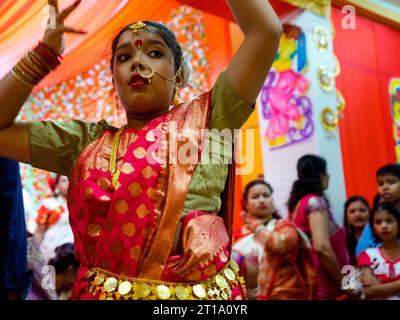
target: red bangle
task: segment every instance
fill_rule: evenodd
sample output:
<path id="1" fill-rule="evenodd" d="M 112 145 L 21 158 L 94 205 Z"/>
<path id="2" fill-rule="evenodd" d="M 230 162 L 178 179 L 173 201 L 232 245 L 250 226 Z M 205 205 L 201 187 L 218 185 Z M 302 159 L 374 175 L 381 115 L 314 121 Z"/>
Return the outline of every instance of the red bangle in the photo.
<path id="1" fill-rule="evenodd" d="M 49 54 L 53 56 L 53 57 L 62 58 L 62 56 L 54 51 L 53 49 L 46 44 L 41 41 L 40 41 L 38 46 L 41 47 L 46 50 Z"/>
<path id="2" fill-rule="evenodd" d="M 42 57 L 45 62 L 46 60 L 46 62 L 50 68 L 50 70 L 55 70 L 60 64 L 60 60 L 61 56 L 54 53 L 52 49 L 42 42 L 39 42 L 38 46 L 33 50 L 38 54 L 38 55 Z"/>

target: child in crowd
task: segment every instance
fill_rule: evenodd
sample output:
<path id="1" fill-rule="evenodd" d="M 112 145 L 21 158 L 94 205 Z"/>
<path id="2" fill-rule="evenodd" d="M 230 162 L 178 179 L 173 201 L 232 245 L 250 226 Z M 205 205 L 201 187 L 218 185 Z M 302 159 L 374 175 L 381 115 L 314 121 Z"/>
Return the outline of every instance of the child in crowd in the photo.
<path id="1" fill-rule="evenodd" d="M 384 201 L 393 204 L 396 208 L 400 209 L 400 165 L 396 164 L 388 164 L 378 169 L 376 173 L 378 189 L 378 193 L 374 199 L 374 206 Z M 360 238 L 356 248 L 356 254 L 357 256 L 363 251 L 369 248 L 373 247 L 377 247 L 381 244 L 375 241 L 375 237 L 373 236 L 373 232 L 370 224 L 367 224 Z"/>
<path id="2" fill-rule="evenodd" d="M 361 281 L 363 285 L 365 294 L 368 298 L 381 298 L 391 300 L 400 300 L 400 211 L 396 208 L 394 204 L 387 202 L 382 202 L 373 210 L 370 220 L 374 235 L 381 246 L 376 248 L 370 248 L 362 252 L 358 258 L 358 265 L 362 270 Z"/>

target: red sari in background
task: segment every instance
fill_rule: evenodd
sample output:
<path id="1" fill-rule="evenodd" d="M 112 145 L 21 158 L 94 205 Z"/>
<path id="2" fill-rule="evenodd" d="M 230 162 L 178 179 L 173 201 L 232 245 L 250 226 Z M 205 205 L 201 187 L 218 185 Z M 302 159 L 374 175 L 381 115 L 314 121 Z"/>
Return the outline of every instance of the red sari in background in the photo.
<path id="1" fill-rule="evenodd" d="M 276 220 L 274 219 L 265 226 L 260 227 L 256 232 L 254 236 L 255 240 L 264 248 L 264 254 L 260 263 L 258 281 L 259 287 L 258 300 L 310 300 L 315 299 L 316 287 L 316 271 L 313 266 L 310 243 L 306 235 L 299 231 L 292 222 L 285 220 Z"/>
<path id="2" fill-rule="evenodd" d="M 322 197 L 316 195 L 310 194 L 300 200 L 295 213 L 291 215 L 294 223 L 301 230 L 312 240 L 311 230 L 309 224 L 309 214 L 316 211 L 327 211 L 328 213 L 330 229 L 330 242 L 333 250 L 337 258 L 340 267 L 347 265 L 349 265 L 350 261 L 347 249 L 346 240 L 346 235 L 344 229 L 339 226 L 335 221 L 327 203 Z M 315 249 L 312 252 L 314 266 L 317 271 L 317 300 L 335 300 L 342 295 L 341 291 L 338 285 L 335 284 L 331 277 L 321 264 Z"/>

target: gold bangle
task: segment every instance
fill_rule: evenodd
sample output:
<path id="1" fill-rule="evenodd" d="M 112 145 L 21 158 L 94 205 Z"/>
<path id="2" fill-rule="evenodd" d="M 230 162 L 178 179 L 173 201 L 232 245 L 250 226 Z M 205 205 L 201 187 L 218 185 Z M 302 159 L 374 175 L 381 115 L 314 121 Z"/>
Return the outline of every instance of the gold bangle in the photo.
<path id="1" fill-rule="evenodd" d="M 30 77 L 33 80 L 38 83 L 43 77 L 40 73 L 39 73 L 28 64 L 25 59 L 23 59 L 18 63 L 18 67 L 24 71 L 26 75 Z"/>
<path id="2" fill-rule="evenodd" d="M 22 73 L 19 69 L 15 68 L 13 70 L 15 74 L 20 80 L 24 81 L 25 84 L 28 84 L 32 87 L 36 85 L 36 83 L 34 83 L 32 79 L 28 78 L 24 73 Z"/>
<path id="3" fill-rule="evenodd" d="M 29 56 L 34 64 L 36 65 L 45 71 L 46 74 L 48 74 L 51 70 L 48 65 L 46 65 L 45 61 L 43 61 L 41 56 L 34 51 L 30 51 L 29 54 Z"/>
<path id="4" fill-rule="evenodd" d="M 26 70 L 25 69 L 19 62 L 18 64 L 14 66 L 14 70 L 17 71 L 20 77 L 24 78 L 24 80 L 33 84 L 36 85 L 40 80 L 37 79 L 33 76 Z"/>
<path id="5" fill-rule="evenodd" d="M 35 86 L 33 85 L 32 85 L 27 82 L 23 79 L 16 73 L 14 69 L 12 69 L 11 72 L 12 75 L 20 82 L 26 86 L 30 87 L 28 88 L 32 88 Z"/>
<path id="6" fill-rule="evenodd" d="M 24 61 L 39 74 L 43 77 L 49 73 L 49 69 L 44 68 L 43 66 L 36 61 L 27 53 L 25 56 Z"/>
<path id="7" fill-rule="evenodd" d="M 15 68 L 18 73 L 24 80 L 33 85 L 35 85 L 39 83 L 41 79 L 39 79 L 31 75 L 30 71 L 29 73 L 20 63 L 16 65 Z"/>
<path id="8" fill-rule="evenodd" d="M 39 60 L 41 65 L 50 71 L 55 70 L 55 69 L 60 63 L 57 58 L 57 62 L 55 61 L 53 61 L 47 57 L 42 55 L 42 54 L 39 50 L 39 52 L 36 50 L 40 48 L 38 47 L 37 47 L 30 51 L 38 60 Z"/>

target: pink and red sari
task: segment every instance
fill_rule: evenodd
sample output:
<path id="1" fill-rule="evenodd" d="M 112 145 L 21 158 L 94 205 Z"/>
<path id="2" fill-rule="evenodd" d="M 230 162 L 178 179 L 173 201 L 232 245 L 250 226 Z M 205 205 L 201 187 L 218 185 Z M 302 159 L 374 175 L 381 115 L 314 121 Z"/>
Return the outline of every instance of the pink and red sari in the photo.
<path id="1" fill-rule="evenodd" d="M 330 211 L 324 199 L 314 194 L 310 194 L 299 201 L 296 212 L 293 216 L 293 220 L 296 226 L 306 234 L 311 240 L 311 233 L 308 214 L 314 210 L 328 210 L 331 229 L 330 238 L 330 242 L 333 250 L 337 258 L 340 268 L 350 263 L 349 257 L 346 244 L 346 237 L 345 230 L 336 224 Z M 312 258 L 314 266 L 317 271 L 317 276 L 316 295 L 318 300 L 335 300 L 341 296 L 342 294 L 340 287 L 333 281 L 327 271 L 323 267 L 319 261 L 318 255 L 315 250 L 312 250 Z M 310 199 L 312 203 L 310 205 Z"/>
<path id="2" fill-rule="evenodd" d="M 87 276 L 90 269 L 95 267 L 113 274 L 125 277 L 175 282 L 205 281 L 220 271 L 227 265 L 230 254 L 230 236 L 223 218 L 209 213 L 194 210 L 186 215 L 182 222 L 179 249 L 175 255 L 170 255 L 181 218 L 182 209 L 189 187 L 191 176 L 197 165 L 191 164 L 170 164 L 168 126 L 171 121 L 177 121 L 179 134 L 184 128 L 199 129 L 206 128 L 210 105 L 210 96 L 207 91 L 188 105 L 181 105 L 173 109 L 168 113 L 153 120 L 140 130 L 127 129 L 121 134 L 117 156 L 117 166 L 120 170 L 118 186 L 114 187 L 109 169 L 110 154 L 115 133 L 111 130 L 104 130 L 101 137 L 86 147 L 77 160 L 70 176 L 69 201 L 70 219 L 75 238 L 76 257 L 80 263 L 74 293 L 75 299 L 101 299 L 101 292 L 89 292 Z M 243 287 L 239 286 L 232 290 L 232 297 L 244 297 Z M 169 161 L 153 161 L 164 158 Z M 199 155 L 202 150 L 199 143 Z"/>

